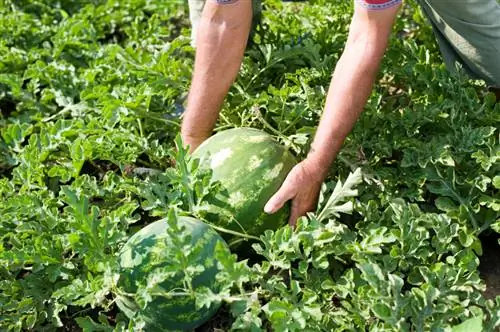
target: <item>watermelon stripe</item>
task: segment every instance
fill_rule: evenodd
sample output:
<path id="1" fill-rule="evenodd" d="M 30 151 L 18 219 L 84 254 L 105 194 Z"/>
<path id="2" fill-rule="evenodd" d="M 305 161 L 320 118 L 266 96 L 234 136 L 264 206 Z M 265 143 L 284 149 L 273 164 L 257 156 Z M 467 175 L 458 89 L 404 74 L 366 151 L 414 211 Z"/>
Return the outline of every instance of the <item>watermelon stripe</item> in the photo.
<path id="1" fill-rule="evenodd" d="M 121 292 L 133 294 L 138 291 L 139 287 L 147 282 L 152 273 L 164 271 L 174 271 L 178 269 L 169 253 L 168 248 L 174 245 L 170 239 L 167 230 L 169 224 L 164 220 L 160 220 L 143 228 L 131 237 L 124 246 L 120 254 L 120 264 L 121 270 L 118 286 Z M 178 296 L 174 298 L 166 296 L 155 296 L 151 302 L 144 308 L 139 308 L 132 298 L 118 295 L 116 303 L 123 313 L 130 319 L 134 319 L 138 312 L 145 319 L 148 331 L 183 330 L 193 330 L 212 318 L 221 305 L 213 305 L 209 308 L 197 309 L 195 305 L 195 299 L 189 296 Z M 179 226 L 183 226 L 191 237 L 188 243 L 181 244 L 190 246 L 196 254 L 191 266 L 202 266 L 206 269 L 194 278 L 192 284 L 193 289 L 200 287 L 207 287 L 215 291 L 217 290 L 216 275 L 219 271 L 215 257 L 215 247 L 218 242 L 222 242 L 227 248 L 227 244 L 210 226 L 196 219 L 187 217 L 179 217 L 177 221 Z M 174 276 L 166 279 L 159 285 L 166 291 L 184 288 L 182 280 L 184 271 L 178 270 Z"/>
<path id="2" fill-rule="evenodd" d="M 233 220 L 229 220 L 227 216 L 216 213 L 207 215 L 206 219 L 218 226 L 227 228 L 233 231 L 259 236 L 267 229 L 276 229 L 286 223 L 288 216 L 287 207 L 272 215 L 267 215 L 263 209 L 268 200 L 279 188 L 296 161 L 292 154 L 283 146 L 274 140 L 272 136 L 260 130 L 249 128 L 236 128 L 220 132 L 210 138 L 200 145 L 193 154 L 193 158 L 200 159 L 202 164 L 209 165 L 213 173 L 212 180 L 220 181 L 224 190 L 215 197 L 209 198 L 210 203 L 229 212 Z M 228 240 L 233 237 L 225 236 Z"/>

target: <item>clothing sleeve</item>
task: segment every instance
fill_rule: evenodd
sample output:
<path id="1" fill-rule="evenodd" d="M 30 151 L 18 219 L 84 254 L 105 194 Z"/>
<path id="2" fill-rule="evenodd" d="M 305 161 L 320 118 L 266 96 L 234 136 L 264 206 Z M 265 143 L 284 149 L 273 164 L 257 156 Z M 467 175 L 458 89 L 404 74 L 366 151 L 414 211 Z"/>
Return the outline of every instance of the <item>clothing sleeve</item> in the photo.
<path id="1" fill-rule="evenodd" d="M 365 8 L 369 10 L 382 10 L 393 7 L 400 4 L 403 0 L 355 0 L 358 4 Z"/>

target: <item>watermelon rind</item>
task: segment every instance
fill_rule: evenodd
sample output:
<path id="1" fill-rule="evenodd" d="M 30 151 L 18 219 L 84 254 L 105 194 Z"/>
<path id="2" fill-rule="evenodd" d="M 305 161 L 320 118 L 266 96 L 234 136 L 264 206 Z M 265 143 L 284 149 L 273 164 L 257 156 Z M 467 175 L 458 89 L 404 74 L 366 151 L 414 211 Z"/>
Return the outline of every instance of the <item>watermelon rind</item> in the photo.
<path id="1" fill-rule="evenodd" d="M 289 172 L 297 163 L 295 158 L 287 148 L 275 140 L 270 134 L 258 129 L 245 127 L 222 130 L 205 141 L 192 154 L 193 160 L 199 160 L 200 164 L 210 168 L 212 172 L 212 180 L 221 182 L 221 189 L 212 197 L 207 198 L 207 204 L 218 208 L 224 213 L 208 212 L 202 217 L 209 222 L 228 230 L 254 236 L 261 236 L 267 229 L 275 230 L 286 224 L 289 216 L 289 203 L 273 215 L 264 212 L 264 207 L 267 202 L 279 189 Z M 229 241 L 235 239 L 233 235 L 223 234 L 224 238 Z"/>
<path id="2" fill-rule="evenodd" d="M 118 283 L 119 292 L 116 298 L 117 305 L 120 309 L 129 319 L 133 320 L 139 315 L 146 324 L 146 331 L 182 331 L 195 329 L 213 317 L 221 305 L 213 303 L 210 307 L 196 308 L 195 299 L 189 295 L 183 296 L 168 296 L 154 295 L 152 301 L 147 303 L 145 308 L 141 308 L 134 300 L 134 295 L 140 287 L 144 287 L 151 272 L 157 270 L 174 271 L 174 275 L 161 282 L 160 287 L 166 292 L 184 288 L 183 279 L 185 273 L 173 264 L 172 253 L 167 249 L 174 245 L 172 238 L 168 231 L 169 225 L 165 218 L 146 226 L 130 237 L 120 252 L 119 258 L 120 276 Z M 228 246 L 221 236 L 208 225 L 192 217 L 179 216 L 176 223 L 190 236 L 186 239 L 187 243 L 182 243 L 178 245 L 193 247 L 195 254 L 189 256 L 191 266 L 203 266 L 204 270 L 194 277 L 192 281 L 192 288 L 207 287 L 215 292 L 220 288 L 216 280 L 216 276 L 219 271 L 215 254 L 217 243 L 221 243 L 229 252 Z"/>

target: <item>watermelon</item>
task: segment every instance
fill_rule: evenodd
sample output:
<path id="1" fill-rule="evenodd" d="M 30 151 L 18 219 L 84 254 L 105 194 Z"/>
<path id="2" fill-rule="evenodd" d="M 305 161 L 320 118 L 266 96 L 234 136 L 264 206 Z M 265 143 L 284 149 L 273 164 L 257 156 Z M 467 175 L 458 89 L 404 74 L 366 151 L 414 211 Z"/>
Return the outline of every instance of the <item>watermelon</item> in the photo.
<path id="1" fill-rule="evenodd" d="M 123 313 L 130 319 L 134 319 L 139 312 L 144 319 L 149 331 L 180 330 L 191 330 L 201 325 L 212 317 L 220 307 L 214 304 L 208 308 L 196 309 L 195 300 L 192 296 L 185 295 L 170 297 L 155 294 L 150 302 L 143 309 L 134 301 L 134 297 L 129 295 L 137 292 L 139 283 L 144 286 L 153 271 L 168 271 L 174 273 L 163 281 L 159 285 L 165 292 L 172 291 L 180 292 L 184 289 L 183 281 L 184 273 L 175 262 L 173 250 L 169 251 L 168 247 L 174 246 L 172 236 L 166 231 L 171 225 L 164 219 L 148 225 L 137 232 L 126 243 L 120 253 L 120 275 L 116 303 Z M 192 248 L 195 252 L 188 257 L 190 267 L 203 266 L 205 270 L 194 277 L 192 283 L 193 290 L 199 287 L 209 287 L 213 292 L 217 290 L 219 286 L 216 281 L 216 275 L 219 271 L 215 257 L 216 244 L 221 243 L 229 251 L 226 243 L 215 230 L 206 224 L 196 219 L 189 217 L 177 217 L 177 223 L 179 227 L 183 226 L 191 236 L 177 246 Z"/>
<path id="2" fill-rule="evenodd" d="M 193 152 L 192 157 L 203 165 L 207 165 L 212 171 L 212 180 L 221 182 L 222 189 L 214 197 L 206 199 L 209 204 L 218 208 L 220 212 L 208 212 L 204 219 L 216 225 L 230 230 L 255 236 L 259 236 L 267 229 L 275 230 L 287 222 L 289 215 L 289 204 L 272 215 L 264 212 L 264 207 L 267 202 L 279 189 L 289 172 L 296 163 L 294 156 L 282 145 L 277 142 L 272 136 L 258 129 L 244 127 L 221 131 L 205 141 Z M 234 237 L 226 234 L 225 239 L 229 241 Z"/>

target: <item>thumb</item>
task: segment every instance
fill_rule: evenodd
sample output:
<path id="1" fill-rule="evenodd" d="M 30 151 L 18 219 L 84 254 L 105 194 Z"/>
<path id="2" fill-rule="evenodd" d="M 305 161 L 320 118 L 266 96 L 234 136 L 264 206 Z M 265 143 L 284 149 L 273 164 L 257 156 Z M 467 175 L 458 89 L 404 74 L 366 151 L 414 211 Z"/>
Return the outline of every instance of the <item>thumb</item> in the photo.
<path id="1" fill-rule="evenodd" d="M 294 193 L 292 187 L 288 185 L 287 181 L 286 181 L 275 194 L 269 199 L 264 208 L 264 211 L 269 214 L 274 213 L 280 209 L 286 202 L 294 197 Z"/>

